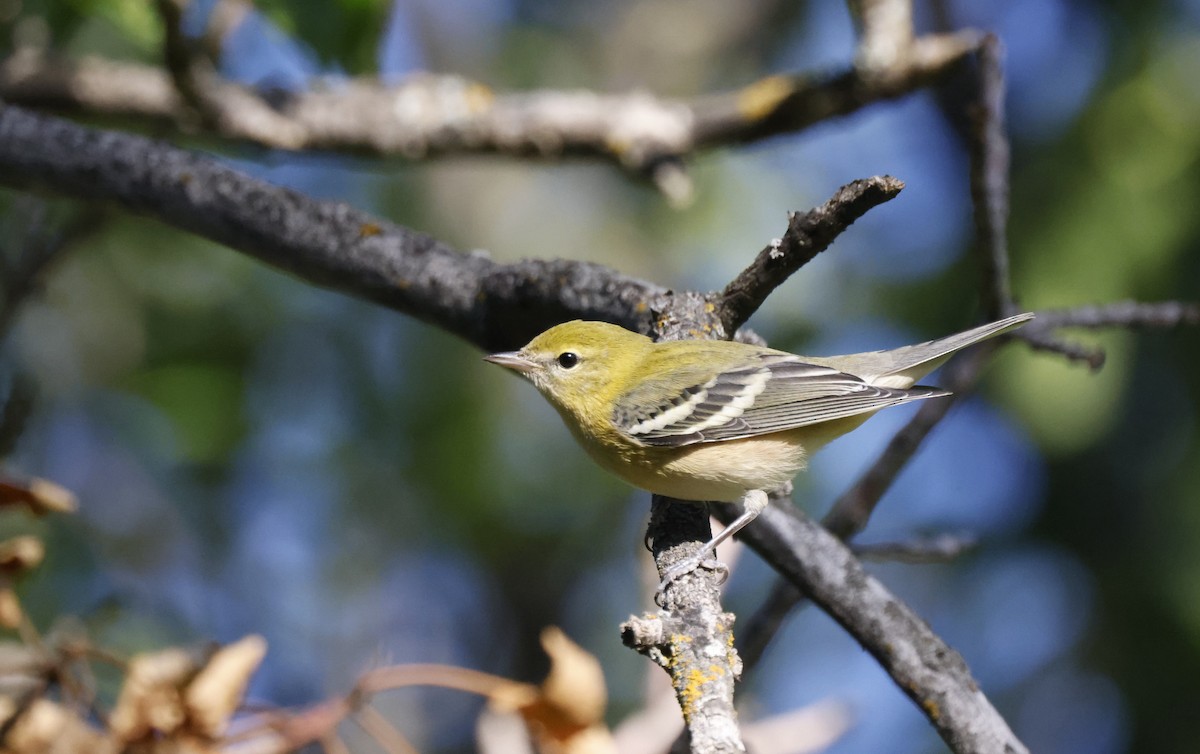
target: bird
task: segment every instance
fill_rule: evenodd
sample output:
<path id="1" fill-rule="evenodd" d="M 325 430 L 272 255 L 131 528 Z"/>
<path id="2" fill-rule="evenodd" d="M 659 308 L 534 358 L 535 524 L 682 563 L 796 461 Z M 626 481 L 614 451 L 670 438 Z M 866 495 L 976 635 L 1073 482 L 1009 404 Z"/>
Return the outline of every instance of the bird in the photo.
<path id="1" fill-rule="evenodd" d="M 664 572 L 655 601 L 660 601 L 671 583 L 702 565 L 725 568 L 708 557 L 717 546 L 749 524 L 768 504 L 768 492 L 784 485 L 805 468 L 811 453 L 863 424 L 873 413 L 891 406 L 950 395 L 949 391 L 915 383 L 960 350 L 1023 325 L 1035 316 L 1021 313 L 939 339 L 894 349 L 827 357 L 803 356 L 748 343 L 701 339 L 658 341 L 608 322 L 575 320 L 550 327 L 519 350 L 489 354 L 484 360 L 510 369 L 528 380 L 556 409 L 576 441 L 598 465 L 635 487 L 682 501 L 740 502 L 744 511 L 693 555 Z"/>

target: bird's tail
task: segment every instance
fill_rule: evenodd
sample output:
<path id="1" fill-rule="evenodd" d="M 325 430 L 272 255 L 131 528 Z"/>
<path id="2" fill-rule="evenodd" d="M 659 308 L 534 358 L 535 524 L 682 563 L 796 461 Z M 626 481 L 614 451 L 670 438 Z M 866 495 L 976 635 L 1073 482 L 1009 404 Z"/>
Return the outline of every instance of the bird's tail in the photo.
<path id="1" fill-rule="evenodd" d="M 1035 317 L 1033 313 L 1022 313 L 940 339 L 890 350 L 860 354 L 852 358 L 860 359 L 858 374 L 871 384 L 887 387 L 907 388 L 950 358 L 954 353 L 976 343 L 996 336 L 1021 326 Z"/>

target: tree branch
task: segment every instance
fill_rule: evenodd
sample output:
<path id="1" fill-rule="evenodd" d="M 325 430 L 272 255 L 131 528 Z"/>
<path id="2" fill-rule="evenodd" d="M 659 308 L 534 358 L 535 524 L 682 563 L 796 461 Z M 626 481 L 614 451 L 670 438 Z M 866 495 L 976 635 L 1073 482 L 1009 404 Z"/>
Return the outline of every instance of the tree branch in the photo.
<path id="1" fill-rule="evenodd" d="M 995 35 L 989 34 L 982 38 L 977 53 L 976 100 L 968 109 L 971 131 L 968 141 L 970 157 L 970 183 L 976 229 L 975 244 L 981 272 L 981 304 L 989 319 L 998 319 L 1017 312 L 1011 289 L 1007 240 L 1007 224 L 1009 213 L 1009 186 L 1010 151 L 1004 121 L 1005 86 L 1001 56 L 1001 44 Z"/>
<path id="2" fill-rule="evenodd" d="M 685 721 L 689 750 L 695 754 L 744 752 L 734 701 L 735 682 L 741 678 L 741 662 L 733 646 L 733 615 L 724 611 L 720 603 L 720 580 L 712 570 L 700 569 L 676 581 L 667 593 L 667 602 L 663 610 L 628 619 L 621 627 L 622 642 L 659 664 L 669 675 Z M 670 567 L 692 555 L 711 535 L 707 505 L 678 501 L 654 495 L 647 537 L 661 577 Z"/>
<path id="3" fill-rule="evenodd" d="M 1051 309 L 1039 311 L 1035 320 L 1031 323 L 1036 331 L 1067 327 L 1076 327 L 1093 329 L 1111 327 L 1140 328 L 1170 328 L 1179 326 L 1200 324 L 1200 303 L 1170 301 L 1154 303 L 1144 303 L 1133 301 L 1122 301 L 1103 305 L 1083 306 L 1066 309 Z"/>
<path id="4" fill-rule="evenodd" d="M 837 499 L 821 522 L 833 535 L 843 539 L 851 539 L 864 528 L 878 503 L 933 429 L 972 388 L 998 343 L 993 340 L 979 344 L 952 361 L 946 368 L 941 383 L 952 395 L 945 399 L 926 401 L 916 414 L 890 441 L 878 458 L 857 481 Z"/>
<path id="5" fill-rule="evenodd" d="M 929 626 L 869 574 L 841 541 L 792 505 L 770 505 L 753 525 L 746 528 L 740 537 L 840 624 L 873 655 L 930 720 L 949 747 L 958 754 L 1019 754 L 1028 751 L 985 697 L 960 655 L 933 633 Z M 729 520 L 736 512 L 734 505 L 717 505 L 719 518 Z"/>
<path id="6" fill-rule="evenodd" d="M 856 63 L 861 69 L 886 71 L 903 62 L 911 52 L 915 38 L 912 14 L 913 10 L 911 0 L 849 0 L 848 5 L 859 26 L 859 42 L 856 54 Z"/>
<path id="7" fill-rule="evenodd" d="M 950 561 L 975 548 L 978 544 L 978 538 L 969 535 L 944 533 L 934 536 L 918 537 L 903 541 L 856 545 L 851 548 L 855 555 L 863 560 L 900 562 L 912 564 L 941 563 Z"/>
<path id="8" fill-rule="evenodd" d="M 92 129 L 11 106 L 0 106 L 0 184 L 21 188 L 47 188 L 75 198 L 114 203 L 226 245 L 313 283 L 373 301 L 436 325 L 489 350 L 516 347 L 550 325 L 571 318 L 603 319 L 647 333 L 650 319 L 644 303 L 666 292 L 661 287 L 625 276 L 601 265 L 557 260 L 498 264 L 480 254 L 463 254 L 430 237 L 371 216 L 342 203 L 316 201 L 301 194 L 260 181 L 206 158 L 144 137 Z"/>
<path id="9" fill-rule="evenodd" d="M 877 504 L 932 430 L 961 398 L 970 391 L 996 345 L 996 341 L 986 341 L 951 361 L 945 369 L 943 384 L 953 395 L 946 399 L 926 402 L 912 419 L 896 434 L 873 464 L 831 506 L 821 523 L 835 536 L 848 542 L 865 527 Z M 752 668 L 761 657 L 791 611 L 801 604 L 805 595 L 785 576 L 778 579 L 763 603 L 747 621 L 739 646 L 746 668 Z M 781 504 L 791 505 L 790 499 Z"/>
<path id="10" fill-rule="evenodd" d="M 212 161 L 142 137 L 97 131 L 9 106 L 0 107 L 0 182 L 19 187 L 42 187 L 73 197 L 114 202 L 233 247 L 315 283 L 384 304 L 444 328 L 486 348 L 513 347 L 550 324 L 576 316 L 607 320 L 663 336 L 728 336 L 711 294 L 677 292 L 624 276 L 602 266 L 568 262 L 526 262 L 501 266 L 478 254 L 464 255 L 424 235 L 376 219 L 340 203 L 319 202 L 248 177 Z M 817 548 L 767 554 L 769 560 L 805 589 L 825 588 L 821 603 L 877 654 L 907 693 L 928 703 L 921 706 L 949 740 L 973 742 L 976 729 L 960 711 L 987 704 L 983 699 L 942 697 L 961 693 L 969 676 L 953 662 L 946 668 L 925 660 L 925 655 L 894 657 L 872 637 L 877 616 L 858 605 L 839 606 L 836 586 L 813 581 L 830 567 L 854 575 L 841 560 L 826 561 L 827 544 Z M 1163 307 L 1092 313 L 1093 321 L 1177 319 L 1185 322 L 1193 309 Z M 793 545 L 786 527 L 773 512 L 746 530 L 748 541 Z M 707 635 L 727 636 L 728 622 L 715 610 Z M 733 677 L 737 658 L 730 652 L 725 666 Z M 1059 321 L 1085 321 L 1060 312 Z M 900 634 L 909 645 L 917 639 Z M 982 720 L 995 714 L 987 707 Z"/>
<path id="11" fill-rule="evenodd" d="M 49 57 L 36 50 L 21 50 L 0 63 L 0 97 L 10 102 L 81 115 L 102 115 L 150 121 L 188 131 L 199 128 L 218 136 L 286 150 L 328 150 L 425 158 L 442 155 L 490 153 L 545 157 L 587 156 L 605 158 L 633 171 L 649 173 L 699 149 L 755 141 L 803 129 L 817 122 L 911 92 L 939 76 L 974 47 L 978 35 L 973 31 L 920 37 L 903 63 L 883 71 L 853 68 L 831 76 L 772 76 L 735 91 L 709 95 L 693 100 L 660 98 L 644 92 L 605 94 L 582 90 L 496 93 L 484 84 L 449 75 L 417 74 L 392 87 L 373 79 L 317 80 L 309 90 L 270 98 L 185 63 L 173 67 L 189 96 L 180 96 L 167 69 L 95 58 L 72 61 Z M 189 101 L 201 104 L 210 117 L 199 125 L 190 114 Z"/>
<path id="12" fill-rule="evenodd" d="M 761 305 L 774 289 L 830 245 L 837 236 L 870 209 L 895 197 L 904 187 L 903 182 L 890 176 L 877 176 L 856 181 L 841 188 L 823 205 L 803 213 L 793 212 L 789 214 L 787 230 L 782 238 L 774 240 L 758 254 L 754 261 L 725 288 L 717 301 L 724 330 L 729 333 L 736 332 Z"/>

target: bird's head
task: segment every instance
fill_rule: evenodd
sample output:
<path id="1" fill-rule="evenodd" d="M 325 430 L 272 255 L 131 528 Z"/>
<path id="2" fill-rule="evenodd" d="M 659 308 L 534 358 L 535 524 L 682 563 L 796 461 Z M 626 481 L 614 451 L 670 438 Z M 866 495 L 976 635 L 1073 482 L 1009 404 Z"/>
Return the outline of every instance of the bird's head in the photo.
<path id="1" fill-rule="evenodd" d="M 543 332 L 518 351 L 498 353 L 483 357 L 487 361 L 500 365 L 522 374 L 553 402 L 573 408 L 572 404 L 582 402 L 608 393 L 614 382 L 639 363 L 644 350 L 652 344 L 650 339 L 615 325 L 601 322 L 576 320 L 558 325 Z"/>

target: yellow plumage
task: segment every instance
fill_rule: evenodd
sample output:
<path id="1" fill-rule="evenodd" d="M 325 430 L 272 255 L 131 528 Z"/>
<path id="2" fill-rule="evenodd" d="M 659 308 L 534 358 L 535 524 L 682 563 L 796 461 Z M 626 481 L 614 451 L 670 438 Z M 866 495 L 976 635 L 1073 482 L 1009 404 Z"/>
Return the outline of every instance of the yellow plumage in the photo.
<path id="1" fill-rule="evenodd" d="M 749 512 L 715 538 L 712 547 L 752 519 L 766 502 L 761 492 L 782 486 L 806 465 L 808 456 L 830 441 L 860 426 L 872 413 L 889 406 L 948 394 L 944 391 L 914 384 L 956 351 L 1024 324 L 1034 315 L 1022 314 L 941 339 L 891 350 L 832 357 L 806 357 L 737 342 L 696 340 L 656 343 L 646 337 L 603 322 L 572 321 L 550 328 L 518 351 L 490 355 L 486 359 L 521 373 L 551 402 L 582 447 L 599 465 L 637 487 L 682 500 L 745 501 Z"/>

